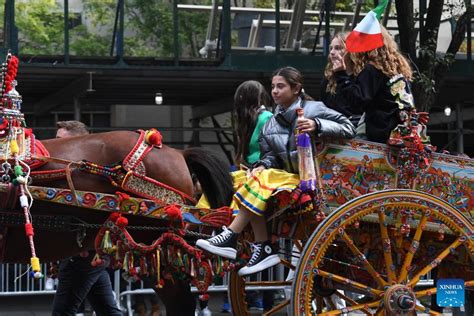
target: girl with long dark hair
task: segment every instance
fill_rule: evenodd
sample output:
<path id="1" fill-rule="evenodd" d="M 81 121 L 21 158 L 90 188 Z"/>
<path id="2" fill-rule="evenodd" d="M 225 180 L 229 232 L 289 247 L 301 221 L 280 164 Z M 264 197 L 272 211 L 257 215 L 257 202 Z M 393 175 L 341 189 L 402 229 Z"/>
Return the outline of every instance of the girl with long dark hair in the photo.
<path id="1" fill-rule="evenodd" d="M 237 136 L 237 146 L 235 160 L 237 165 L 242 164 L 246 166 L 250 166 L 260 158 L 260 151 L 258 141 L 259 136 L 262 129 L 266 122 L 271 118 L 272 114 L 267 108 L 271 101 L 270 97 L 261 83 L 257 81 L 250 80 L 242 83 L 236 90 L 234 97 L 234 104 L 235 132 Z"/>

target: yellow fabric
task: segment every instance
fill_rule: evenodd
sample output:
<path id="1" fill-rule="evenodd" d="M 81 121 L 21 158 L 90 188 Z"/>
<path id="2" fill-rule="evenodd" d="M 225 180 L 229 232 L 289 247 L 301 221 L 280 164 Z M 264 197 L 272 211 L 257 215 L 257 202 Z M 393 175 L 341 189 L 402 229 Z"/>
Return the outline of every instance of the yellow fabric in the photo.
<path id="1" fill-rule="evenodd" d="M 283 170 L 277 169 L 264 169 L 258 176 L 248 179 L 246 171 L 241 170 L 233 172 L 231 174 L 233 178 L 235 195 L 230 206 L 233 211 L 233 216 L 237 215 L 240 206 L 244 207 L 255 214 L 262 216 L 266 209 L 266 205 L 269 198 L 281 191 L 285 191 L 292 192 L 298 185 L 300 181 L 299 175 L 289 173 Z M 196 206 L 200 208 L 210 208 L 210 206 L 206 196 L 203 194 L 198 202 Z"/>
<path id="2" fill-rule="evenodd" d="M 209 201 L 208 200 L 205 194 L 202 194 L 197 204 L 196 203 L 196 207 L 204 209 L 209 209 L 210 207 Z"/>
<path id="3" fill-rule="evenodd" d="M 232 179 L 233 177 L 234 192 L 236 192 L 247 180 L 246 171 L 241 170 L 237 170 L 239 171 L 231 172 Z M 205 209 L 209 209 L 210 205 L 207 198 L 204 193 L 202 194 L 196 206 L 197 207 Z M 230 207 L 232 208 L 234 217 L 238 212 L 239 208 L 237 203 L 233 200 L 231 203 Z"/>
<path id="4" fill-rule="evenodd" d="M 286 172 L 286 171 L 278 169 L 264 169 L 258 176 L 250 178 L 243 184 L 239 188 L 234 195 L 233 200 L 237 205 L 241 206 L 258 215 L 262 216 L 267 208 L 267 201 L 276 194 L 281 191 L 287 191 L 292 192 L 298 185 L 300 181 L 299 175 Z"/>

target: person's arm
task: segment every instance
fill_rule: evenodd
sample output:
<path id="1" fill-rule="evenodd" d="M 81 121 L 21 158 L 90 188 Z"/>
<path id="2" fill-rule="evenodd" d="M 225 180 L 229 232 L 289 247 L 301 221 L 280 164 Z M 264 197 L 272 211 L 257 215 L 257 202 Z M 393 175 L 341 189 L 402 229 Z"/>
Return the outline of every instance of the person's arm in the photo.
<path id="1" fill-rule="evenodd" d="M 386 76 L 380 71 L 370 64 L 367 64 L 357 77 L 353 80 L 343 71 L 336 72 L 337 88 L 337 92 L 343 95 L 351 109 L 351 113 L 360 113 L 365 112 L 367 107 L 377 95 L 383 87 L 386 81 Z"/>
<path id="2" fill-rule="evenodd" d="M 353 125 L 347 117 L 340 113 L 336 111 L 326 107 L 324 104 L 320 104 L 321 111 L 318 115 L 315 119 L 317 127 L 316 132 L 317 137 L 346 138 L 353 138 L 356 132 Z"/>
<path id="3" fill-rule="evenodd" d="M 279 161 L 277 157 L 273 151 L 268 141 L 263 132 L 264 128 L 260 134 L 259 138 L 260 154 L 260 159 L 256 162 L 254 163 L 252 167 L 255 168 L 261 166 L 262 166 L 267 169 L 272 168 L 281 168 Z"/>

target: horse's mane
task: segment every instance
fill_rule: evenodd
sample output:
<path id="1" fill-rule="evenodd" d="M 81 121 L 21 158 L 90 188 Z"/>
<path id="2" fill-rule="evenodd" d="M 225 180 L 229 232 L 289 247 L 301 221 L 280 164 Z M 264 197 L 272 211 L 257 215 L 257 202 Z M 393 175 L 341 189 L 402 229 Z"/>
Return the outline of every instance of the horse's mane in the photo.
<path id="1" fill-rule="evenodd" d="M 230 206 L 233 194 L 233 185 L 232 178 L 230 174 L 230 165 L 228 162 L 211 150 L 197 147 L 185 149 L 183 154 L 190 170 L 192 172 L 196 175 L 207 198 L 210 204 L 211 208 L 218 208 L 224 206 Z"/>

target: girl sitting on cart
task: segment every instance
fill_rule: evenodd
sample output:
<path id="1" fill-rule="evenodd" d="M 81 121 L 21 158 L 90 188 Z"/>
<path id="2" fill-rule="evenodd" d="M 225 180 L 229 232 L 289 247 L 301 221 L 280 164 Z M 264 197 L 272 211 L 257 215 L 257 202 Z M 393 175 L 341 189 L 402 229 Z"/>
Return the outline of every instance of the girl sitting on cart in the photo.
<path id="1" fill-rule="evenodd" d="M 321 102 L 314 102 L 302 92 L 303 82 L 301 72 L 291 67 L 286 67 L 278 70 L 272 75 L 272 97 L 277 105 L 274 116 L 267 122 L 263 129 L 259 139 L 261 153 L 260 159 L 253 164 L 247 181 L 234 195 L 234 201 L 239 205 L 239 211 L 233 222 L 228 228 L 224 227 L 222 233 L 206 240 L 202 238 L 196 242 L 197 246 L 211 253 L 230 259 L 236 259 L 237 253 L 236 249 L 238 236 L 250 222 L 253 231 L 255 242 L 252 246 L 252 256 L 246 266 L 239 270 L 240 275 L 247 275 L 259 272 L 279 263 L 280 259 L 270 243 L 266 228 L 265 213 L 267 206 L 267 201 L 276 193 L 283 190 L 291 191 L 297 187 L 300 180 L 298 174 L 298 161 L 295 138 L 295 131 L 309 133 L 316 138 L 352 138 L 355 133 L 354 127 L 344 115 L 328 108 Z M 297 108 L 303 108 L 305 118 L 297 120 Z"/>

